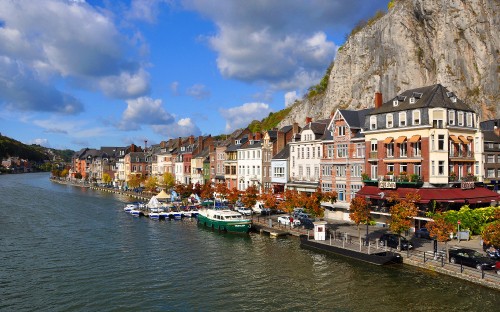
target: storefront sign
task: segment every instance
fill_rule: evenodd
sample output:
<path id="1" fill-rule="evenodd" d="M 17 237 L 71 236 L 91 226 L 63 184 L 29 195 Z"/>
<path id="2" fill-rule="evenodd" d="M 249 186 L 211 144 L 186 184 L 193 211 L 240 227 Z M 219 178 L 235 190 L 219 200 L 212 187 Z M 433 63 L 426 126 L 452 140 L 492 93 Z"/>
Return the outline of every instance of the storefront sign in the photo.
<path id="1" fill-rule="evenodd" d="M 396 182 L 392 181 L 379 181 L 379 185 L 378 185 L 380 189 L 396 189 Z"/>
<path id="2" fill-rule="evenodd" d="M 468 181 L 464 181 L 462 182 L 461 183 L 461 189 L 465 190 L 468 189 L 474 189 L 475 187 L 475 185 L 473 181 L 467 182 Z"/>

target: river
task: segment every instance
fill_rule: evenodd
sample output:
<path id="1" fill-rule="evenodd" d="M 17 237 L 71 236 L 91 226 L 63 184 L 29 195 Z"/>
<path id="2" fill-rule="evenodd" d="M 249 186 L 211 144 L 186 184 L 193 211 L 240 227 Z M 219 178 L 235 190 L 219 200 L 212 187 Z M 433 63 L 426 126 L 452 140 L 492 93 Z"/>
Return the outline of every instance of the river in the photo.
<path id="1" fill-rule="evenodd" d="M 492 311 L 497 310 L 500 303 L 500 292 L 453 278 L 403 265 L 380 267 L 301 249 L 296 238 L 273 239 L 259 234 L 241 235 L 223 234 L 199 227 L 194 220 L 170 221 L 153 221 L 146 218 L 134 218 L 123 211 L 124 203 L 133 200 L 116 194 L 98 192 L 83 188 L 61 185 L 49 181 L 49 174 L 0 175 L 0 310 L 7 311 L 311 311 Z"/>

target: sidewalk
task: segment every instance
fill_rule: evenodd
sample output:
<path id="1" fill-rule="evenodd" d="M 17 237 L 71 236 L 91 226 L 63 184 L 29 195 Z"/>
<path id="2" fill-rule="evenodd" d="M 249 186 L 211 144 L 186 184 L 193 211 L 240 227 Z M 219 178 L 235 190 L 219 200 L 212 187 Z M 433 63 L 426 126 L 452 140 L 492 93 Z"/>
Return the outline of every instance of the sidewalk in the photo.
<path id="1" fill-rule="evenodd" d="M 350 236 L 358 238 L 358 230 L 356 224 L 345 221 L 331 220 L 327 219 L 328 224 L 327 226 L 330 231 L 346 233 Z M 467 248 L 476 250 L 483 253 L 480 238 L 479 236 L 473 236 L 470 240 L 467 241 L 463 240 L 459 241 L 455 239 L 448 241 L 448 249 L 455 248 Z M 425 251 L 433 251 L 433 240 L 430 240 L 417 238 L 411 233 L 406 237 L 403 232 L 402 235 L 412 242 L 416 250 Z M 370 241 L 373 241 L 380 237 L 382 234 L 391 232 L 388 227 L 372 226 L 368 226 L 368 237 Z M 360 233 L 363 240 L 366 238 L 367 232 L 367 225 L 360 225 Z M 445 250 L 445 243 L 438 242 L 438 250 Z"/>

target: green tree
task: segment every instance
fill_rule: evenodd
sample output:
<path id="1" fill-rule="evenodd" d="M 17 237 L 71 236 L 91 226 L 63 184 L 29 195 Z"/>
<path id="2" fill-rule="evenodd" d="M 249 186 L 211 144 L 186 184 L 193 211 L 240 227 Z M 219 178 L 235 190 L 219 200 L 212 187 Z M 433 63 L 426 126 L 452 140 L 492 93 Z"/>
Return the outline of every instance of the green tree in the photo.
<path id="1" fill-rule="evenodd" d="M 175 185 L 175 178 L 173 174 L 169 172 L 167 172 L 162 175 L 161 181 L 159 181 L 159 184 L 166 190 L 171 190 Z"/>
<path id="2" fill-rule="evenodd" d="M 150 176 L 145 182 L 145 188 L 146 190 L 151 192 L 156 191 L 157 185 L 158 187 L 158 182 L 157 177 L 153 176 Z"/>
<path id="3" fill-rule="evenodd" d="M 108 173 L 104 173 L 102 177 L 103 182 L 107 184 L 111 183 L 112 180 L 110 175 Z"/>
<path id="4" fill-rule="evenodd" d="M 143 180 L 142 176 L 141 175 L 131 174 L 128 177 L 127 184 L 129 188 L 136 188 L 140 186 Z"/>
<path id="5" fill-rule="evenodd" d="M 67 177 L 69 173 L 69 170 L 67 168 L 63 169 L 60 173 L 60 177 Z"/>

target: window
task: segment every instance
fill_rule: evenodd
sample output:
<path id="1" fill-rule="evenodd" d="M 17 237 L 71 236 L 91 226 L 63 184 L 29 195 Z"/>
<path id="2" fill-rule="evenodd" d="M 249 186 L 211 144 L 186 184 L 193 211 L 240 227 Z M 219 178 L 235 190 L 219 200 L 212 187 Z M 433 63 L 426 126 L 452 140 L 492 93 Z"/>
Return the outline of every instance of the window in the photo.
<path id="1" fill-rule="evenodd" d="M 352 165 L 351 168 L 351 176 L 354 177 L 361 177 L 362 171 L 363 166 L 361 165 Z"/>
<path id="2" fill-rule="evenodd" d="M 434 176 L 435 174 L 435 162 L 433 159 L 431 162 L 431 175 Z"/>
<path id="3" fill-rule="evenodd" d="M 407 144 L 405 140 L 404 142 L 400 144 L 400 157 L 407 157 Z"/>
<path id="4" fill-rule="evenodd" d="M 311 148 L 307 147 L 307 159 L 310 159 L 310 149 Z"/>
<path id="5" fill-rule="evenodd" d="M 304 159 L 304 147 L 301 147 L 301 158 Z"/>
<path id="6" fill-rule="evenodd" d="M 487 161 L 485 162 L 490 163 L 494 163 L 495 161 L 495 155 L 487 155 Z"/>
<path id="7" fill-rule="evenodd" d="M 319 179 L 319 165 L 315 165 L 314 170 L 314 177 L 316 180 Z"/>
<path id="8" fill-rule="evenodd" d="M 322 176 L 331 176 L 331 174 L 332 166 L 330 165 L 322 165 Z"/>
<path id="9" fill-rule="evenodd" d="M 387 157 L 394 157 L 394 143 L 392 142 L 387 144 L 386 151 Z"/>
<path id="10" fill-rule="evenodd" d="M 348 156 L 347 153 L 347 144 L 338 144 L 337 147 L 337 157 L 340 158 L 346 158 Z"/>
<path id="11" fill-rule="evenodd" d="M 336 167 L 335 165 L 336 171 L 336 176 L 339 177 L 345 177 L 346 175 L 346 166 L 344 165 L 337 165 Z"/>
<path id="12" fill-rule="evenodd" d="M 378 142 L 376 140 L 372 140 L 371 143 L 371 152 L 377 152 L 378 146 Z"/>
<path id="13" fill-rule="evenodd" d="M 399 115 L 399 127 L 405 127 L 406 125 L 406 112 L 400 112 Z"/>
<path id="14" fill-rule="evenodd" d="M 365 156 L 365 144 L 363 143 L 360 143 L 356 144 L 356 157 L 359 158 L 364 158 Z"/>
<path id="15" fill-rule="evenodd" d="M 420 125 L 421 121 L 420 112 L 420 110 L 413 110 L 412 113 L 412 124 L 415 125 Z"/>
<path id="16" fill-rule="evenodd" d="M 332 144 L 328 145 L 327 146 L 327 158 L 331 159 L 332 157 L 333 159 L 334 153 L 334 145 Z"/>
<path id="17" fill-rule="evenodd" d="M 351 186 L 350 198 L 351 200 L 355 197 L 357 192 L 362 188 L 362 185 L 358 185 L 354 184 L 352 185 Z"/>
<path id="18" fill-rule="evenodd" d="M 463 126 L 464 124 L 464 113 L 462 112 L 458 112 L 458 126 Z"/>
<path id="19" fill-rule="evenodd" d="M 394 173 L 394 164 L 388 164 L 387 167 L 387 173 Z"/>
<path id="20" fill-rule="evenodd" d="M 408 167 L 406 163 L 401 163 L 400 166 L 400 174 L 408 173 Z"/>
<path id="21" fill-rule="evenodd" d="M 422 172 L 421 165 L 419 164 L 414 164 L 413 172 L 420 177 Z"/>
<path id="22" fill-rule="evenodd" d="M 337 127 L 338 131 L 337 129 L 338 136 L 345 136 L 345 132 L 346 128 L 345 126 L 339 126 Z"/>
<path id="23" fill-rule="evenodd" d="M 448 124 L 451 125 L 455 125 L 455 112 L 454 110 L 450 110 L 448 113 Z"/>
<path id="24" fill-rule="evenodd" d="M 378 177 L 378 165 L 375 163 L 371 163 L 370 170 L 371 178 L 372 180 L 376 180 Z"/>
<path id="25" fill-rule="evenodd" d="M 295 168 L 295 158 L 296 157 L 292 156 L 292 168 Z"/>
<path id="26" fill-rule="evenodd" d="M 336 184 L 337 191 L 338 195 L 337 200 L 343 202 L 346 200 L 346 185 L 344 184 Z"/>
<path id="27" fill-rule="evenodd" d="M 332 191 L 332 184 L 330 183 L 322 183 L 321 186 L 323 192 L 328 192 Z"/>
<path id="28" fill-rule="evenodd" d="M 444 135 L 440 134 L 438 136 L 438 149 L 439 151 L 443 151 L 445 146 L 444 141 Z"/>
<path id="29" fill-rule="evenodd" d="M 436 128 L 444 128 L 444 121 L 445 114 L 444 110 L 437 110 L 432 112 L 434 113 L 432 114 L 433 118 L 433 127 Z"/>
<path id="30" fill-rule="evenodd" d="M 370 130 L 374 130 L 377 129 L 377 117 L 375 116 L 370 116 Z"/>
<path id="31" fill-rule="evenodd" d="M 466 115 L 467 128 L 468 127 L 472 127 L 472 113 L 468 112 Z"/>
<path id="32" fill-rule="evenodd" d="M 487 169 L 487 174 L 485 175 L 489 178 L 494 178 L 495 176 L 495 169 Z"/>
<path id="33" fill-rule="evenodd" d="M 318 146 L 317 149 L 317 157 L 320 158 L 321 158 L 321 146 Z"/>
<path id="34" fill-rule="evenodd" d="M 312 149 L 312 157 L 313 159 L 316 158 L 315 153 L 315 148 L 314 147 L 310 148 Z"/>
<path id="35" fill-rule="evenodd" d="M 411 144 L 413 144 L 413 156 L 417 157 L 421 156 L 421 142 L 419 141 Z"/>
<path id="36" fill-rule="evenodd" d="M 444 175 L 445 169 L 444 161 L 439 161 L 438 164 L 438 174 L 440 175 Z"/>
<path id="37" fill-rule="evenodd" d="M 298 166 L 299 176 L 301 179 L 303 175 L 303 167 L 304 166 L 300 165 Z"/>
<path id="38" fill-rule="evenodd" d="M 500 169 L 497 169 L 497 177 L 500 177 Z"/>
<path id="39" fill-rule="evenodd" d="M 475 174 L 478 175 L 479 175 L 480 171 L 479 166 L 479 162 L 475 162 Z"/>
<path id="40" fill-rule="evenodd" d="M 392 128 L 393 126 L 393 115 L 391 114 L 387 114 L 386 117 L 386 128 Z"/>
<path id="41" fill-rule="evenodd" d="M 310 166 L 306 166 L 306 177 L 309 178 L 310 178 L 311 174 Z"/>

